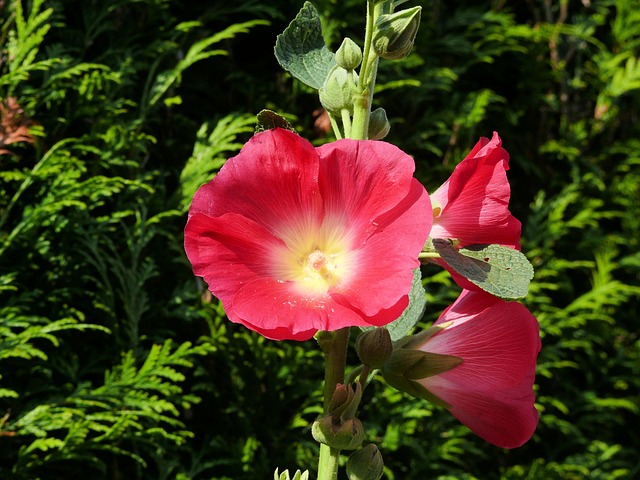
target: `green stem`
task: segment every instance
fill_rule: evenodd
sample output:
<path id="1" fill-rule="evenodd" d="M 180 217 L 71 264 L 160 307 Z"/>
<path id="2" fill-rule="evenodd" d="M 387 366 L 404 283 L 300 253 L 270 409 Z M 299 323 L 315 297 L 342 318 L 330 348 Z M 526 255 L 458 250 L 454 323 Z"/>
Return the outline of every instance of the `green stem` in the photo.
<path id="1" fill-rule="evenodd" d="M 324 444 L 320 444 L 320 454 L 317 480 L 337 480 L 337 476 L 339 464 L 339 459 L 340 451 L 336 449 L 332 448 Z"/>
<path id="2" fill-rule="evenodd" d="M 379 3 L 373 7 L 369 1 L 367 3 L 367 17 L 365 31 L 365 37 L 363 59 L 359 80 L 360 84 L 360 93 L 354 97 L 354 112 L 352 125 L 351 138 L 358 139 L 368 139 L 368 126 L 376 79 L 378 63 L 378 55 L 373 51 L 372 44 L 375 22 L 382 12 L 382 6 L 384 2 Z"/>
<path id="3" fill-rule="evenodd" d="M 345 133 L 345 138 L 351 138 L 351 135 L 352 125 L 349 111 L 345 108 L 346 109 L 342 109 L 341 114 L 343 124 L 343 128 Z"/>
<path id="4" fill-rule="evenodd" d="M 323 411 L 327 415 L 331 400 L 337 385 L 344 383 L 347 350 L 349 338 L 350 330 L 348 327 L 332 332 L 321 331 L 316 336 L 319 345 L 325 356 L 325 378 L 323 394 L 324 396 L 324 402 Z M 318 468 L 318 480 L 336 480 L 338 471 L 340 450 L 332 448 L 327 445 L 321 444 Z"/>
<path id="5" fill-rule="evenodd" d="M 342 139 L 343 137 L 338 124 L 335 118 L 331 113 L 327 112 L 327 113 L 329 117 L 334 134 L 335 135 L 337 140 Z"/>

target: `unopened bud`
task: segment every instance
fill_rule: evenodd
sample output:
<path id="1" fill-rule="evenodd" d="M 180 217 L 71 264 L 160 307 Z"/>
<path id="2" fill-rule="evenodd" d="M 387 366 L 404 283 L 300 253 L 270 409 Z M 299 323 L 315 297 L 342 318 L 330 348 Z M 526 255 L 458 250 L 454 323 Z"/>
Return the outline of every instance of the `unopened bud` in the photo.
<path id="1" fill-rule="evenodd" d="M 421 13 L 421 6 L 412 7 L 392 14 L 387 14 L 381 15 L 376 23 L 372 44 L 375 51 L 380 57 L 391 60 L 396 60 L 404 58 L 410 51 L 413 46 L 420 23 Z"/>
<path id="2" fill-rule="evenodd" d="M 308 480 L 309 476 L 309 472 L 307 471 L 302 472 L 299 470 L 297 470 L 291 479 L 288 469 L 281 473 L 279 473 L 279 469 L 276 469 L 274 475 L 274 480 Z"/>
<path id="3" fill-rule="evenodd" d="M 393 351 L 393 343 L 387 329 L 383 327 L 379 327 L 364 332 L 356 339 L 356 351 L 362 363 L 373 368 L 381 368 L 389 359 Z"/>
<path id="4" fill-rule="evenodd" d="M 362 424 L 359 419 L 354 418 L 335 424 L 331 416 L 326 416 L 315 421 L 312 426 L 312 434 L 314 438 L 318 442 L 339 450 L 351 450 L 359 448 L 362 443 L 364 436 L 364 430 Z"/>
<path id="5" fill-rule="evenodd" d="M 380 140 L 386 137 L 390 130 L 390 124 L 387 118 L 386 111 L 380 107 L 373 111 L 370 117 L 368 131 L 368 139 L 373 140 Z"/>
<path id="6" fill-rule="evenodd" d="M 347 461 L 346 470 L 349 480 L 379 480 L 383 474 L 384 465 L 382 456 L 377 446 L 373 444 L 369 444 L 351 455 Z"/>
<path id="7" fill-rule="evenodd" d="M 354 71 L 349 71 L 339 65 L 335 65 L 330 71 L 324 85 L 319 90 L 319 96 L 322 106 L 331 113 L 340 113 L 343 109 L 347 109 L 351 114 L 353 111 L 353 97 L 355 93 L 358 79 L 357 75 Z"/>
<path id="8" fill-rule="evenodd" d="M 357 68 L 362 63 L 362 52 L 359 46 L 348 37 L 343 40 L 341 45 L 336 52 L 335 58 L 337 65 L 349 71 Z"/>

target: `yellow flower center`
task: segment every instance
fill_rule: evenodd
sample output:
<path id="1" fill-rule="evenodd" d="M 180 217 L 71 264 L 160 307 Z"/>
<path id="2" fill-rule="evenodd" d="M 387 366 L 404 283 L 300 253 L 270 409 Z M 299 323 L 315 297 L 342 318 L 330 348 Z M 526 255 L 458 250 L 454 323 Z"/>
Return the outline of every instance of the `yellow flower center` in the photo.
<path id="1" fill-rule="evenodd" d="M 338 225 L 330 223 L 325 225 L 316 232 L 307 232 L 285 238 L 286 247 L 281 248 L 274 254 L 273 261 L 274 269 L 272 273 L 279 281 L 293 282 L 294 288 L 303 294 L 314 296 L 327 294 L 329 290 L 347 279 L 352 275 L 357 255 L 351 248 L 345 230 Z"/>

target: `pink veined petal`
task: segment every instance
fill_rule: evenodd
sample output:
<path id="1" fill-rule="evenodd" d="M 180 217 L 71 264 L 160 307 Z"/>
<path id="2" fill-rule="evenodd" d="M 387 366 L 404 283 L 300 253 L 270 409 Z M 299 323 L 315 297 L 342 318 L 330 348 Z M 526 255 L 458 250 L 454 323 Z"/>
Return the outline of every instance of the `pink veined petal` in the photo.
<path id="1" fill-rule="evenodd" d="M 507 448 L 518 446 L 528 440 L 535 429 L 538 417 L 534 407 L 535 396 L 532 389 L 535 378 L 535 365 L 540 346 L 539 327 L 536 319 L 523 305 L 498 299 L 484 292 L 473 292 L 464 290 L 457 301 L 444 312 L 435 324 L 453 323 L 429 339 L 419 348 L 424 351 L 459 356 L 464 360 L 462 364 L 442 374 L 421 380 L 423 386 L 452 406 L 451 412 L 478 435 L 494 444 Z"/>
<path id="2" fill-rule="evenodd" d="M 379 141 L 360 141 L 345 139 L 317 147 L 317 151 L 321 158 L 319 183 L 327 217 L 343 219 L 359 240 L 364 242 L 377 226 L 372 224 L 375 219 L 396 207 L 407 195 L 412 187 L 415 164 L 411 157 L 393 145 Z"/>
<path id="3" fill-rule="evenodd" d="M 403 298 L 389 310 L 378 311 L 374 317 L 368 317 L 361 312 L 342 302 L 340 297 L 335 298 L 329 295 L 310 297 L 302 295 L 289 286 L 273 279 L 261 278 L 243 286 L 233 298 L 233 302 L 225 310 L 232 321 L 241 323 L 269 338 L 280 340 L 308 340 L 319 330 L 335 330 L 350 326 L 362 326 L 383 325 L 397 318 L 407 306 L 408 299 Z"/>
<path id="4" fill-rule="evenodd" d="M 216 218 L 197 212 L 190 215 L 185 230 L 185 250 L 196 275 L 203 277 L 211 292 L 225 304 L 229 303 L 239 288 L 259 277 L 268 276 L 271 268 L 271 253 L 274 248 L 282 245 L 282 241 L 274 236 L 262 226 L 237 213 L 228 213 Z"/>
<path id="5" fill-rule="evenodd" d="M 320 188 L 324 202 L 326 217 L 348 225 L 352 246 L 358 257 L 358 273 L 347 282 L 332 289 L 331 294 L 339 294 L 355 308 L 363 312 L 367 316 L 371 316 L 381 309 L 389 309 L 409 292 L 412 280 L 412 269 L 419 267 L 417 257 L 423 246 L 431 226 L 432 217 L 424 212 L 431 212 L 430 201 L 425 189 L 413 176 L 415 166 L 412 158 L 393 145 L 383 142 L 342 140 L 317 148 L 321 158 L 320 169 Z"/>
<path id="6" fill-rule="evenodd" d="M 238 155 L 228 160 L 211 182 L 204 185 L 196 192 L 190 210 L 190 215 L 200 212 L 214 218 L 227 213 L 237 213 L 259 224 L 282 239 L 318 228 L 322 221 L 323 213 L 322 201 L 318 187 L 319 158 L 313 146 L 295 133 L 281 129 L 273 129 L 254 135 L 243 147 Z"/>
<path id="7" fill-rule="evenodd" d="M 450 177 L 431 197 L 434 207 L 440 207 L 440 214 L 436 217 L 430 234 L 431 238 L 456 238 L 461 240 L 462 245 L 495 243 L 519 249 L 521 224 L 509 211 L 510 187 L 506 174 L 508 167 L 509 155 L 501 146 L 501 140 L 495 131 L 492 140 L 481 138 L 469 155 L 456 167 Z"/>
<path id="8" fill-rule="evenodd" d="M 445 383 L 436 378 L 430 386 L 440 398 L 454 406 L 449 410 L 456 418 L 481 438 L 490 443 L 502 448 L 516 448 L 521 446 L 529 440 L 535 431 L 538 421 L 538 413 L 533 404 L 533 400 L 528 396 L 521 398 L 517 397 L 518 390 L 512 396 L 507 392 L 495 397 L 482 393 L 470 391 L 465 391 L 455 388 L 449 389 Z"/>
<path id="9" fill-rule="evenodd" d="M 368 239 L 359 248 L 358 274 L 347 283 L 331 291 L 343 295 L 352 306 L 371 316 L 378 310 L 389 308 L 399 298 L 409 293 L 413 279 L 412 270 L 419 267 L 418 255 L 423 247 L 430 226 L 431 216 L 424 213 L 431 211 L 429 196 L 419 182 L 413 178 L 410 193 L 386 214 L 377 218 L 376 227 L 369 235 Z"/>

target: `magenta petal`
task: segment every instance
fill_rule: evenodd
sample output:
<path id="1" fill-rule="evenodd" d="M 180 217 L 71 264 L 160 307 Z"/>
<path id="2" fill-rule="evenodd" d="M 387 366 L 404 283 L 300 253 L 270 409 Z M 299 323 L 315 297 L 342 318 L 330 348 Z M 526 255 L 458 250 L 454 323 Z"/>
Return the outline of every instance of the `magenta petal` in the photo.
<path id="1" fill-rule="evenodd" d="M 320 187 L 327 217 L 343 219 L 364 241 L 377 226 L 371 224 L 376 218 L 396 207 L 409 193 L 414 181 L 413 176 L 415 165 L 412 158 L 395 146 L 385 142 L 375 141 L 360 141 L 345 139 L 318 147 L 317 151 L 322 159 L 320 165 Z"/>
<path id="2" fill-rule="evenodd" d="M 274 248 L 283 245 L 282 241 L 275 237 L 267 230 L 255 222 L 235 213 L 228 213 L 216 219 L 197 212 L 190 215 L 185 230 L 185 250 L 196 275 L 203 277 L 211 292 L 225 304 L 231 301 L 234 294 L 242 285 L 252 281 L 258 276 L 269 276 L 271 267 L 271 253 Z"/>
<path id="3" fill-rule="evenodd" d="M 312 145 L 296 134 L 287 130 L 275 129 L 256 134 L 245 144 L 238 155 L 228 160 L 213 180 L 203 186 L 196 192 L 190 210 L 190 215 L 199 212 L 204 213 L 211 217 L 218 217 L 226 213 L 237 213 L 259 224 L 281 238 L 294 232 L 304 231 L 318 226 L 322 222 L 323 209 L 318 186 L 319 157 Z"/>
<path id="4" fill-rule="evenodd" d="M 337 289 L 353 306 L 368 315 L 373 315 L 377 310 L 390 308 L 397 298 L 408 295 L 413 279 L 412 270 L 419 267 L 418 256 L 425 242 L 425 232 L 429 231 L 431 216 L 424 213 L 431 211 L 429 196 L 417 180 L 413 179 L 409 194 L 386 214 L 378 217 L 366 241 L 360 247 L 359 274 L 346 284 Z"/>
<path id="5" fill-rule="evenodd" d="M 370 326 L 375 319 L 367 319 L 363 314 L 345 305 L 328 295 L 313 297 L 302 295 L 289 285 L 273 279 L 258 279 L 242 287 L 233 298 L 233 302 L 226 308 L 227 314 L 232 321 L 238 322 L 271 338 L 300 340 L 309 338 L 319 330 L 335 330 L 350 326 Z M 392 319 L 386 319 L 387 323 Z"/>
<path id="6" fill-rule="evenodd" d="M 469 155 L 456 167 L 450 177 L 431 197 L 433 205 L 437 212 L 430 235 L 433 238 L 455 238 L 461 240 L 461 246 L 473 244 L 499 244 L 519 249 L 520 241 L 521 223 L 509 212 L 510 188 L 507 178 L 509 155 L 501 146 L 501 140 L 496 132 L 491 140 L 481 138 Z"/>
<path id="7" fill-rule="evenodd" d="M 483 292 L 471 292 L 465 290 L 451 307 L 444 311 L 435 325 L 452 323 L 424 343 L 419 349 L 428 352 L 457 356 L 463 359 L 462 364 L 442 374 L 421 380 L 422 385 L 444 401 L 452 405 L 451 412 L 479 436 L 501 447 L 512 448 L 520 445 L 529 439 L 536 427 L 538 416 L 534 406 L 535 397 L 532 389 L 535 377 L 535 365 L 540 346 L 539 327 L 536 318 L 521 304 L 502 300 Z"/>
<path id="8" fill-rule="evenodd" d="M 348 282 L 333 289 L 331 293 L 340 294 L 355 308 L 370 316 L 381 309 L 389 309 L 403 296 L 408 294 L 412 280 L 412 269 L 419 267 L 417 257 L 423 246 L 431 226 L 432 216 L 424 212 L 431 212 L 430 200 L 424 187 L 412 177 L 415 166 L 412 158 L 393 145 L 384 142 L 343 140 L 317 148 L 321 157 L 320 172 L 320 186 L 327 219 L 336 219 L 348 225 L 352 235 L 353 248 L 359 253 L 358 274 Z"/>

